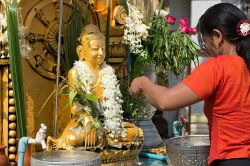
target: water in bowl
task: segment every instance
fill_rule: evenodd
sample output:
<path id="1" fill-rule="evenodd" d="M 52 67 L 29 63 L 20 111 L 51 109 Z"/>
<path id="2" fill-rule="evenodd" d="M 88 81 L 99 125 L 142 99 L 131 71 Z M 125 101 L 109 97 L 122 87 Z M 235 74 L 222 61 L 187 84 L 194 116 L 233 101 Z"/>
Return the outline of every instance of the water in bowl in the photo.
<path id="1" fill-rule="evenodd" d="M 181 137 L 174 139 L 171 140 L 171 144 L 177 146 L 182 146 L 180 147 L 186 146 L 184 147 L 193 146 L 204 146 L 209 145 L 209 138 L 204 136 L 205 137 L 187 136 L 181 136 Z"/>
<path id="2" fill-rule="evenodd" d="M 205 146 L 210 145 L 209 140 L 209 138 L 207 137 L 195 137 L 183 136 L 179 139 L 173 140 L 173 145 L 179 146 L 183 147 L 183 146 L 187 147 L 194 146 Z"/>

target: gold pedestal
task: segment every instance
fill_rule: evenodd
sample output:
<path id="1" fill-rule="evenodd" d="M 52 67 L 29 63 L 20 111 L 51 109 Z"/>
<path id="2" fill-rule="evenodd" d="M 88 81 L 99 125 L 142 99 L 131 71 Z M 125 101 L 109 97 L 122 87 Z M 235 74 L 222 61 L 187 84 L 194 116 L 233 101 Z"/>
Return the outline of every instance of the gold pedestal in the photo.
<path id="1" fill-rule="evenodd" d="M 151 153 L 162 156 L 166 156 L 166 149 L 165 145 L 157 148 L 153 148 L 145 150 L 142 151 L 146 152 Z"/>
<path id="2" fill-rule="evenodd" d="M 139 158 L 139 154 L 142 146 L 141 145 L 137 147 L 132 147 L 128 149 L 113 149 L 103 150 L 101 153 L 101 159 L 103 164 L 112 163 L 120 162 L 124 161 L 128 162 L 129 161 L 135 161 Z"/>

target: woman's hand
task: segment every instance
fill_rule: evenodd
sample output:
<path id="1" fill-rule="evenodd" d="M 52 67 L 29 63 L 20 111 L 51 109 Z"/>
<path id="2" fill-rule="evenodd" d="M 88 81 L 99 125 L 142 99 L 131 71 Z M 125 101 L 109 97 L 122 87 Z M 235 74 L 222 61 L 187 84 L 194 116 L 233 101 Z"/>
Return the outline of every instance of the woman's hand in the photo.
<path id="1" fill-rule="evenodd" d="M 131 84 L 129 89 L 129 93 L 133 96 L 137 96 L 137 97 L 141 96 L 145 96 L 143 94 L 143 82 L 149 80 L 147 77 L 143 76 L 139 77 L 138 77 L 134 79 L 133 80 Z"/>

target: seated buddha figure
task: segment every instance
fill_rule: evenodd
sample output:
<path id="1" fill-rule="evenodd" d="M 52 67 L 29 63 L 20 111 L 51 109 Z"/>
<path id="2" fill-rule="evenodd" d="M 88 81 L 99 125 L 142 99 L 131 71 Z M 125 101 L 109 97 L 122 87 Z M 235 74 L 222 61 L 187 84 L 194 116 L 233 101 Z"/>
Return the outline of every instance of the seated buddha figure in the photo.
<path id="1" fill-rule="evenodd" d="M 105 36 L 99 31 L 98 27 L 92 24 L 88 24 L 84 29 L 79 39 L 79 44 L 77 47 L 77 52 L 79 59 L 70 70 L 68 74 L 68 83 L 70 88 L 75 88 L 75 85 L 80 81 L 84 86 L 84 91 L 93 95 L 98 99 L 100 116 L 102 120 L 102 131 L 99 130 L 92 125 L 91 130 L 87 132 L 86 125 L 93 123 L 94 117 L 88 113 L 86 105 L 82 105 L 78 102 L 75 102 L 70 109 L 72 116 L 72 118 L 58 139 L 54 139 L 48 136 L 47 142 L 53 144 L 54 149 L 73 149 L 76 147 L 82 146 L 88 148 L 101 146 L 104 147 L 108 146 L 117 148 L 128 147 L 135 144 L 142 143 L 143 139 L 143 133 L 141 129 L 128 122 L 124 122 L 122 115 L 123 111 L 121 106 L 122 100 L 118 82 L 113 68 L 105 63 Z M 78 121 L 79 117 L 84 117 L 83 124 Z"/>

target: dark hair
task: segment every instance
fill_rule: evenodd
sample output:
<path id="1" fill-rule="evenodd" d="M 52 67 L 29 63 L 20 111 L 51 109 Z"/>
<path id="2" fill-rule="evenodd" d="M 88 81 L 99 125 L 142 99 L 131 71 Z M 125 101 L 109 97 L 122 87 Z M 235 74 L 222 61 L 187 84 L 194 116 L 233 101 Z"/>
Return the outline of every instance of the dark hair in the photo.
<path id="1" fill-rule="evenodd" d="M 246 36 L 241 36 L 237 34 L 237 24 L 242 20 L 247 20 L 247 18 L 243 11 L 242 11 L 238 8 L 232 4 L 228 3 L 220 3 L 211 7 L 201 16 L 197 25 L 198 35 L 198 40 L 200 45 L 203 46 L 202 40 L 203 41 L 202 35 L 203 36 L 211 37 L 213 32 L 213 29 L 217 29 L 220 30 L 224 38 L 229 42 L 235 45 L 236 47 L 237 54 L 243 58 L 249 70 L 250 70 L 250 35 Z"/>

